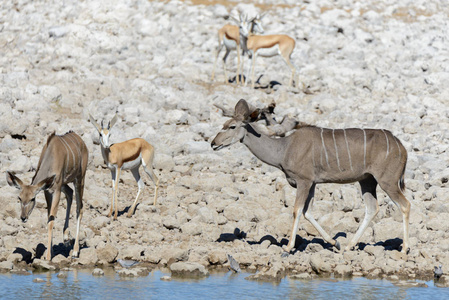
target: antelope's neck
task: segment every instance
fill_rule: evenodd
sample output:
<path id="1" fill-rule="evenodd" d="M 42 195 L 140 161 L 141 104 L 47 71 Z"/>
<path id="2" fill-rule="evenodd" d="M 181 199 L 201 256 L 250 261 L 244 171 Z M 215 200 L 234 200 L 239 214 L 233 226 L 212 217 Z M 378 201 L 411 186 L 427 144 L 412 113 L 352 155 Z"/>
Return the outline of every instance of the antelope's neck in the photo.
<path id="1" fill-rule="evenodd" d="M 259 132 L 250 125 L 249 124 L 245 126 L 247 131 L 242 141 L 254 155 L 262 161 L 274 167 L 281 168 L 281 165 L 284 159 L 285 153 L 287 146 L 287 140 L 285 137 L 279 138 L 272 138 L 264 134 Z"/>
<path id="2" fill-rule="evenodd" d="M 102 155 L 105 163 L 109 168 L 110 165 L 109 160 L 109 156 L 111 152 L 110 147 L 104 147 L 100 142 Z"/>

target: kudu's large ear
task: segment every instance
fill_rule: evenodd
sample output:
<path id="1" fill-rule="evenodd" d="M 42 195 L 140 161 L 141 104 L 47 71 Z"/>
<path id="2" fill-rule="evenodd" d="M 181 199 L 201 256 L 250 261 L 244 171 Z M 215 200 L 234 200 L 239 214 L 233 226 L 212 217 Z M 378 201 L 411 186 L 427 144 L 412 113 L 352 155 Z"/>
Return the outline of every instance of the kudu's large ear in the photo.
<path id="1" fill-rule="evenodd" d="M 23 185 L 23 183 L 19 178 L 15 176 L 14 172 L 7 171 L 6 173 L 7 181 L 9 185 L 18 188 L 16 189 L 21 189 Z"/>
<path id="2" fill-rule="evenodd" d="M 53 175 L 39 182 L 36 186 L 37 186 L 37 191 L 35 192 L 38 192 L 42 190 L 46 190 L 52 187 L 55 182 L 56 175 Z"/>
<path id="3" fill-rule="evenodd" d="M 248 104 L 245 99 L 240 99 L 236 105 L 235 107 L 234 118 L 241 121 L 247 121 L 249 117 L 250 113 Z"/>
<path id="4" fill-rule="evenodd" d="M 99 132 L 101 132 L 101 128 L 100 126 L 95 120 L 92 116 L 93 115 L 89 114 L 89 119 L 90 121 L 94 126 L 97 130 Z"/>
<path id="5" fill-rule="evenodd" d="M 108 125 L 108 129 L 112 128 L 115 124 L 117 121 L 118 117 L 116 114 L 111 121 L 110 121 Z"/>

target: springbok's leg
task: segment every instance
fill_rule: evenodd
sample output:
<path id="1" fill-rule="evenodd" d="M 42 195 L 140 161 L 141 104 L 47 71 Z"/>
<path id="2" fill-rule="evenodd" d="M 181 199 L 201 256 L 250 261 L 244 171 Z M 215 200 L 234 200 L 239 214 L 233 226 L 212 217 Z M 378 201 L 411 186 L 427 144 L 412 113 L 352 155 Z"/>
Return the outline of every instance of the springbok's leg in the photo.
<path id="1" fill-rule="evenodd" d="M 145 171 L 149 176 L 155 185 L 154 198 L 153 206 L 154 205 L 156 205 L 158 191 L 159 183 L 159 178 L 155 175 L 153 171 L 152 166 L 149 166 L 144 163 L 143 162 L 143 167 Z"/>
<path id="2" fill-rule="evenodd" d="M 295 67 L 291 62 L 289 57 L 283 57 L 284 60 L 291 70 L 292 73 L 291 76 L 289 83 L 289 87 L 292 87 L 293 81 L 295 75 L 296 69 Z"/>
<path id="3" fill-rule="evenodd" d="M 290 239 L 288 245 L 283 247 L 284 251 L 288 253 L 292 250 L 295 244 L 296 236 L 298 229 L 299 224 L 299 220 L 304 208 L 306 202 L 310 200 L 313 195 L 313 190 L 311 193 L 311 190 L 314 186 L 312 182 L 306 181 L 297 181 L 297 189 L 296 198 L 294 206 L 293 217 L 293 224 L 291 232 Z"/>
<path id="4" fill-rule="evenodd" d="M 326 242 L 327 242 L 334 246 L 339 250 L 340 250 L 340 245 L 337 240 L 332 239 L 328 233 L 323 229 L 315 219 L 312 214 L 310 210 L 315 190 L 315 184 L 313 184 L 313 185 L 310 189 L 309 197 L 308 197 L 304 206 L 303 212 L 305 219 L 309 221 L 320 234 Z"/>
<path id="5" fill-rule="evenodd" d="M 237 52 L 238 64 L 237 71 L 236 82 L 238 86 L 240 83 L 241 66 L 240 51 L 240 46 L 238 43 L 237 48 Z"/>
<path id="6" fill-rule="evenodd" d="M 56 186 L 52 201 L 51 206 L 50 212 L 48 218 L 48 241 L 47 246 L 48 244 L 47 250 L 47 254 L 46 258 L 49 262 L 50 261 L 52 257 L 52 233 L 54 224 L 55 216 L 56 216 L 60 198 L 61 190 L 61 186 Z"/>
<path id="7" fill-rule="evenodd" d="M 246 80 L 246 77 L 244 80 L 243 76 L 244 78 L 244 63 L 245 57 L 245 53 L 242 49 L 241 54 L 241 58 L 242 56 L 241 63 L 241 68 L 240 70 L 242 74 L 241 75 L 241 84 L 243 85 Z"/>
<path id="8" fill-rule="evenodd" d="M 66 219 L 64 224 L 63 233 L 63 240 L 66 245 L 69 241 L 69 229 L 68 231 L 70 214 L 72 204 L 73 196 L 73 191 L 67 184 L 63 184 L 61 189 L 62 191 L 65 195 L 67 200 Z"/>
<path id="9" fill-rule="evenodd" d="M 80 225 L 83 214 L 83 205 L 82 198 L 83 200 L 84 182 L 84 177 L 79 183 L 77 179 L 74 184 L 75 186 L 76 210 L 77 220 L 76 230 L 75 243 L 73 248 L 72 257 L 73 258 L 75 258 L 79 256 L 79 250 L 80 246 L 79 241 L 79 237 Z"/>
<path id="10" fill-rule="evenodd" d="M 115 209 L 114 220 L 117 220 L 118 212 L 118 199 L 117 201 L 118 191 L 119 180 L 121 173 L 121 167 L 117 167 L 115 182 L 116 182 L 115 187 L 114 197 Z"/>
<path id="11" fill-rule="evenodd" d="M 130 208 L 128 212 L 127 217 L 131 217 L 135 210 L 136 206 L 138 202 L 138 199 L 142 189 L 144 188 L 144 184 L 140 176 L 139 171 L 139 167 L 136 168 L 131 170 L 132 173 L 138 185 L 138 192 L 136 196 L 135 200 L 133 204 Z"/>
<path id="12" fill-rule="evenodd" d="M 114 204 L 114 195 L 116 187 L 116 170 L 114 167 L 112 170 L 111 168 L 112 185 L 112 191 L 111 200 L 110 211 L 108 215 L 108 217 L 111 217 L 113 212 Z M 118 185 L 118 182 L 117 183 Z"/>
<path id="13" fill-rule="evenodd" d="M 254 90 L 255 84 L 255 80 L 254 82 L 255 74 L 255 64 L 257 56 L 257 52 L 255 52 L 252 58 L 252 63 L 251 80 L 251 88 L 253 88 Z"/>
<path id="14" fill-rule="evenodd" d="M 228 82 L 228 77 L 226 67 L 226 61 L 228 56 L 230 52 L 231 51 L 227 48 L 226 47 L 226 52 L 223 58 L 223 67 L 225 78 L 225 84 L 229 83 Z"/>
<path id="15" fill-rule="evenodd" d="M 403 244 L 401 252 L 407 254 L 409 251 L 409 222 L 411 205 L 407 198 L 406 199 L 398 185 L 399 184 L 383 184 L 379 183 L 381 187 L 388 195 L 392 200 L 400 209 L 403 216 L 403 232 L 404 236 L 403 240 Z"/>
<path id="16" fill-rule="evenodd" d="M 377 182 L 374 177 L 370 176 L 370 177 L 359 182 L 361 187 L 362 195 L 363 199 L 365 203 L 365 215 L 362 223 L 354 236 L 350 242 L 345 249 L 346 252 L 354 248 L 370 223 L 377 214 L 379 210 L 379 206 L 378 205 L 376 192 Z"/>
<path id="17" fill-rule="evenodd" d="M 218 60 L 219 53 L 220 53 L 223 46 L 223 43 L 221 42 L 219 42 L 219 46 L 217 47 L 215 59 L 214 63 L 213 70 L 211 78 L 211 81 L 214 81 L 216 65 Z"/>

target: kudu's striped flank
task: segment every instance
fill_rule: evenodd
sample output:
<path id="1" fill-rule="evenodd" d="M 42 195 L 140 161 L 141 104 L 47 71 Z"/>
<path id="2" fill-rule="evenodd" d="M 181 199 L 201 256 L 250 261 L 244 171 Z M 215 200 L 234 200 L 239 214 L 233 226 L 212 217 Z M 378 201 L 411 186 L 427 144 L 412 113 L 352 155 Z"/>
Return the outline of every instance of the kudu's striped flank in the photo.
<path id="1" fill-rule="evenodd" d="M 323 237 L 329 243 L 340 249 L 339 243 L 330 237 L 317 222 L 309 210 L 314 193 L 316 184 L 323 183 L 344 183 L 359 182 L 366 207 L 366 213 L 362 223 L 346 249 L 352 249 L 357 243 L 369 224 L 377 214 L 379 209 L 376 196 L 376 188 L 378 184 L 399 208 L 403 216 L 403 241 L 402 252 L 406 253 L 409 249 L 409 227 L 410 203 L 403 194 L 404 186 L 404 175 L 407 159 L 407 154 L 406 150 L 399 140 L 389 131 L 380 129 L 331 129 L 309 126 L 299 128 L 289 136 L 280 138 L 272 138 L 258 131 L 250 122 L 250 113 L 247 102 L 242 99 L 236 104 L 234 116 L 224 124 L 223 129 L 214 139 L 211 144 L 215 151 L 239 141 L 245 144 L 254 155 L 264 162 L 280 169 L 284 172 L 290 185 L 297 188 L 297 192 L 293 215 L 294 219 L 289 242 L 284 250 L 289 253 L 295 245 L 295 239 L 301 213 L 305 216 Z"/>
<path id="2" fill-rule="evenodd" d="M 40 191 L 44 190 L 45 197 L 47 205 L 48 221 L 48 243 L 46 260 L 51 260 L 52 256 L 52 232 L 57 211 L 60 199 L 61 192 L 65 193 L 67 201 L 66 218 L 63 231 L 64 243 L 69 242 L 69 234 L 68 229 L 70 212 L 73 196 L 73 191 L 67 184 L 73 182 L 75 190 L 75 196 L 77 207 L 77 222 L 75 242 L 73 249 L 72 257 L 78 257 L 79 253 L 79 233 L 80 225 L 83 213 L 83 201 L 82 203 L 85 176 L 88 160 L 88 150 L 82 139 L 75 132 L 69 132 L 64 135 L 60 136 L 54 133 L 49 136 L 40 157 L 36 172 L 30 185 L 25 184 L 11 172 L 7 171 L 7 181 L 9 185 L 14 186 L 20 190 L 19 199 L 21 203 L 21 218 L 23 222 L 26 222 L 35 205 L 35 198 Z"/>

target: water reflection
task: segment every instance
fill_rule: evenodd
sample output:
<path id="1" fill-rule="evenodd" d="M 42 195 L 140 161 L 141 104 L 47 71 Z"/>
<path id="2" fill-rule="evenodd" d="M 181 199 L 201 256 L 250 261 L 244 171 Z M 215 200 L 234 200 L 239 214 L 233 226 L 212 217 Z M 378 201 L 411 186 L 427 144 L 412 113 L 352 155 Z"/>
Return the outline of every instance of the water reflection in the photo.
<path id="1" fill-rule="evenodd" d="M 245 280 L 250 274 L 246 273 L 235 274 L 231 272 L 225 273 L 213 273 L 208 278 L 192 280 L 174 278 L 170 281 L 161 281 L 161 277 L 170 273 L 159 271 L 152 271 L 149 276 L 136 278 L 122 277 L 118 276 L 113 268 L 105 269 L 105 276 L 91 276 L 91 270 L 73 270 L 59 277 L 57 273 L 52 272 L 33 274 L 29 276 L 6 274 L 0 274 L 0 294 L 2 299 L 26 299 L 30 298 L 59 299 L 126 299 L 133 298 L 146 299 L 150 298 L 177 299 L 222 299 L 226 298 L 241 299 L 277 299 L 281 298 L 294 299 L 393 299 L 427 298 L 448 299 L 449 290 L 435 287 L 432 282 L 427 282 L 429 288 L 412 288 L 398 287 L 385 280 L 370 280 L 363 278 L 355 278 L 347 280 L 322 279 L 304 280 L 294 280 L 286 278 L 278 283 L 270 283 Z M 42 279 L 46 282 L 32 282 L 37 278 Z"/>

